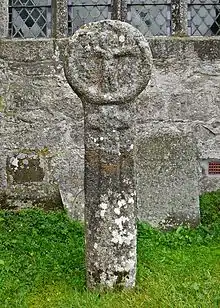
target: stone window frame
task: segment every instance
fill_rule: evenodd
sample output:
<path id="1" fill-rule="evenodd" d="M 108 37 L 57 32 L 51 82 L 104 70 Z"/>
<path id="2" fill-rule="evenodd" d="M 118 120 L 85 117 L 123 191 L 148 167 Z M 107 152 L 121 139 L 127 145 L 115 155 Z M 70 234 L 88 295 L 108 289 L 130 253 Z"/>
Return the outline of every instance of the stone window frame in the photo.
<path id="1" fill-rule="evenodd" d="M 171 36 L 188 36 L 189 34 L 188 16 L 189 0 L 171 0 Z M 52 0 L 52 29 L 51 38 L 60 38 L 68 36 L 68 0 Z M 0 7 L 0 38 L 9 38 L 9 28 L 8 30 L 9 21 L 8 6 L 9 8 L 8 0 L 1 0 L 2 4 Z M 128 0 L 112 0 L 112 14 L 111 12 L 112 19 L 117 19 L 122 21 L 126 21 L 127 17 L 127 10 Z M 143 0 L 139 1 L 144 2 Z"/>

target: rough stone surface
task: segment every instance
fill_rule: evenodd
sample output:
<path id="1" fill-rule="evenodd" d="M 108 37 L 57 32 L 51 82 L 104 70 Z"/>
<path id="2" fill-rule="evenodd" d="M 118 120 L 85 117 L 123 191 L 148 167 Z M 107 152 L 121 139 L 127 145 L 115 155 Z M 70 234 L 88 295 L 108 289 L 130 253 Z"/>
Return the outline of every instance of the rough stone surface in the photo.
<path id="1" fill-rule="evenodd" d="M 172 35 L 183 36 L 189 35 L 188 34 L 188 0 L 174 0 L 171 2 L 172 20 Z"/>
<path id="2" fill-rule="evenodd" d="M 68 19 L 68 1 L 66 0 L 55 0 L 57 1 L 52 1 L 52 6 L 53 18 L 52 16 L 53 24 L 53 33 L 52 33 L 54 37 L 59 38 L 66 37 L 68 33 L 68 23 L 66 22 Z"/>
<path id="3" fill-rule="evenodd" d="M 8 25 L 9 21 L 8 14 L 8 0 L 1 0 L 0 7 L 0 38 L 3 38 L 8 36 Z"/>
<path id="4" fill-rule="evenodd" d="M 113 0 L 112 18 L 113 19 L 122 21 L 126 21 L 127 17 L 127 1 L 121 0 Z"/>
<path id="5" fill-rule="evenodd" d="M 138 183 L 138 189 L 137 193 L 139 206 L 138 213 L 141 220 L 150 221 L 153 226 L 159 226 L 164 229 L 170 229 L 183 223 L 192 226 L 196 226 L 199 222 L 199 199 L 198 172 L 197 147 L 193 136 L 189 134 L 185 135 L 183 133 L 179 135 L 175 132 L 167 134 L 162 132 L 160 134 L 152 133 L 152 129 L 148 137 L 139 138 L 138 143 L 137 161 Z"/>
<path id="6" fill-rule="evenodd" d="M 38 207 L 46 209 L 63 209 L 63 205 L 58 186 L 51 177 L 50 170 L 51 155 L 46 147 L 37 151 L 34 149 L 24 149 L 21 151 L 16 153 L 12 153 L 7 157 L 6 164 L 7 187 L 2 192 L 4 196 L 4 201 L 1 208 L 18 209 L 26 207 Z"/>
<path id="7" fill-rule="evenodd" d="M 1 205 L 1 209 L 14 210 L 19 210 L 23 208 L 40 208 L 46 210 L 63 210 L 63 204 L 59 190 L 58 184 L 52 183 L 41 182 L 41 183 L 35 182 L 37 183 L 29 183 L 13 185 L 9 186 L 3 193 L 2 191 L 2 196 L 4 196 L 4 200 Z"/>
<path id="8" fill-rule="evenodd" d="M 68 54 L 66 60 L 66 76 L 73 89 L 81 99 L 89 102 L 92 104 L 104 105 L 115 104 L 123 104 L 132 100 L 138 96 L 145 88 L 150 78 L 150 69 L 151 63 L 149 62 L 150 52 L 148 48 L 148 44 L 140 32 L 128 24 L 115 21 L 103 21 L 103 22 L 92 23 L 93 29 L 90 24 L 84 26 L 78 31 L 74 35 L 70 40 L 68 48 Z M 79 43 L 77 51 L 75 50 L 76 42 Z M 145 57 L 148 51 L 149 55 Z"/>
<path id="9" fill-rule="evenodd" d="M 100 287 L 131 287 L 135 286 L 136 264 L 136 191 L 134 162 L 135 140 L 135 99 L 143 90 L 149 82 L 151 70 L 151 55 L 148 44 L 139 32 L 128 24 L 117 21 L 104 21 L 90 24 L 77 31 L 70 40 L 65 66 L 65 70 L 68 82 L 81 99 L 84 107 L 85 127 L 85 205 L 86 243 L 87 283 L 89 288 Z"/>
<path id="10" fill-rule="evenodd" d="M 81 102 L 71 90 L 65 78 L 59 56 L 58 46 L 54 48 L 53 40 L 30 40 L 26 41 L 20 40 L 15 41 L 7 40 L 1 46 L 0 76 L 1 84 L 0 97 L 1 121 L 0 133 L 1 137 L 0 158 L 1 163 L 0 167 L 1 189 L 4 193 L 7 188 L 7 195 L 11 195 L 10 191 L 14 191 L 6 171 L 8 158 L 17 153 L 32 151 L 40 155 L 45 164 L 44 174 L 44 181 L 19 184 L 22 189 L 20 200 L 25 199 L 27 194 L 29 195 L 29 205 L 37 206 L 38 200 L 35 194 L 29 194 L 30 186 L 35 187 L 52 185 L 55 200 L 61 193 L 63 204 L 71 216 L 79 219 L 83 219 L 83 207 L 84 203 L 83 192 L 83 154 L 84 150 L 83 141 L 83 114 Z M 7 203 L 11 207 L 19 205 L 12 197 Z M 75 110 L 71 109 L 74 101 Z M 51 199 L 49 196 L 48 203 Z"/>
<path id="11" fill-rule="evenodd" d="M 76 219 L 83 219 L 84 194 L 83 190 L 84 156 L 83 131 L 84 127 L 83 118 L 83 108 L 79 98 L 71 90 L 67 82 L 63 71 L 61 62 L 68 39 L 62 39 L 54 41 L 50 39 L 42 40 L 0 40 L 0 174 L 0 183 L 1 195 L 5 196 L 6 187 L 9 193 L 11 188 L 7 182 L 6 164 L 8 157 L 12 154 L 21 152 L 25 149 L 33 149 L 37 152 L 46 147 L 50 153 L 50 180 L 57 184 L 61 194 L 63 203 L 69 214 Z M 198 162 L 209 159 L 215 160 L 220 158 L 220 45 L 219 37 L 159 38 L 149 38 L 150 45 L 154 60 L 154 66 L 151 80 L 147 88 L 138 98 L 136 122 L 137 126 L 137 139 L 148 138 L 149 134 L 157 136 L 162 133 L 184 135 L 193 134 L 198 150 Z M 220 177 L 209 176 L 203 173 L 200 166 L 199 171 L 199 192 L 215 190 L 220 188 Z M 144 199 L 138 204 L 139 220 L 146 219 L 148 206 Z M 142 177 L 143 183 L 138 179 L 138 190 L 142 191 L 149 179 Z M 146 156 L 143 152 L 136 163 L 141 164 L 140 158 Z M 181 213 L 181 208 L 175 207 L 175 213 Z M 137 146 L 137 152 L 143 151 Z M 165 217 L 161 214 L 161 220 Z"/>

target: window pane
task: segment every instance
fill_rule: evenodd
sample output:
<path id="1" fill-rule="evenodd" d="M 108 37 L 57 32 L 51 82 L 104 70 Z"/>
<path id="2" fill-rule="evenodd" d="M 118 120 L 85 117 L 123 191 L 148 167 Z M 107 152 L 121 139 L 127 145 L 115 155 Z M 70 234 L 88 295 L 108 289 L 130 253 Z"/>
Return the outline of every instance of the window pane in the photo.
<path id="1" fill-rule="evenodd" d="M 9 36 L 13 38 L 31 38 L 46 37 L 50 36 L 51 32 L 51 0 L 10 0 L 9 5 Z"/>
<path id="2" fill-rule="evenodd" d="M 127 18 L 128 22 L 132 24 L 132 25 L 140 30 L 143 34 L 148 36 L 157 35 L 171 35 L 171 6 L 170 1 L 164 0 L 159 1 L 153 0 L 130 0 L 128 3 L 128 13 Z"/>
<path id="3" fill-rule="evenodd" d="M 189 35 L 201 36 L 208 35 L 206 36 L 216 35 L 220 35 L 220 4 L 219 0 L 205 0 L 207 1 L 199 0 L 192 0 L 190 1 L 189 2 Z"/>
<path id="4" fill-rule="evenodd" d="M 71 35 L 81 26 L 86 23 L 98 21 L 106 19 L 111 19 L 111 0 L 84 0 L 78 1 L 80 0 L 72 1 L 74 0 L 69 0 L 68 4 L 68 31 L 69 35 Z"/>

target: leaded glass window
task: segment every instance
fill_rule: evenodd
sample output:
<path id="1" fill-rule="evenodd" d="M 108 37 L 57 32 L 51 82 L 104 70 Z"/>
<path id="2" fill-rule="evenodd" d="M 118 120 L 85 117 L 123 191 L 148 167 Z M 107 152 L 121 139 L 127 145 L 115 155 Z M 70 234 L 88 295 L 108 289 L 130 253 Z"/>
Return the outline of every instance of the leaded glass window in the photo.
<path id="1" fill-rule="evenodd" d="M 128 6 L 127 21 L 140 30 L 143 34 L 148 36 L 157 35 L 171 35 L 171 0 L 129 0 L 128 2 L 127 0 Z"/>
<path id="2" fill-rule="evenodd" d="M 68 31 L 69 35 L 73 34 L 78 28 L 84 24 L 91 22 L 98 21 L 105 19 L 111 19 L 111 0 L 68 0 Z"/>
<path id="3" fill-rule="evenodd" d="M 35 38 L 50 37 L 52 25 L 51 0 L 9 0 L 9 36 L 13 38 Z M 122 0 L 125 16 L 127 13 L 127 21 L 140 30 L 145 36 L 161 36 L 172 35 L 172 27 L 176 25 L 176 20 L 171 21 L 173 17 L 172 10 L 173 5 L 171 0 Z M 186 0 L 188 3 L 188 35 L 208 36 L 211 35 L 220 35 L 220 0 Z M 68 25 L 68 34 L 71 35 L 81 26 L 88 23 L 105 19 L 111 19 L 114 0 L 68 0 L 68 20 L 63 21 Z M 183 18 L 183 25 L 187 18 L 187 3 L 185 3 L 185 12 L 178 18 L 180 25 Z M 175 4 L 180 13 L 181 1 Z M 60 2 L 53 6 L 59 11 L 58 6 Z M 186 34 L 187 30 L 185 26 L 182 32 Z M 53 16 L 57 16 L 55 10 Z M 58 0 L 53 0 L 54 4 Z"/>
<path id="4" fill-rule="evenodd" d="M 188 7 L 189 8 L 188 12 L 189 16 L 188 15 L 189 29 L 189 35 L 202 36 L 209 35 L 220 35 L 220 1 L 218 0 L 189 0 Z"/>
<path id="5" fill-rule="evenodd" d="M 51 34 L 51 0 L 9 0 L 9 36 L 13 38 L 32 38 L 49 37 Z"/>

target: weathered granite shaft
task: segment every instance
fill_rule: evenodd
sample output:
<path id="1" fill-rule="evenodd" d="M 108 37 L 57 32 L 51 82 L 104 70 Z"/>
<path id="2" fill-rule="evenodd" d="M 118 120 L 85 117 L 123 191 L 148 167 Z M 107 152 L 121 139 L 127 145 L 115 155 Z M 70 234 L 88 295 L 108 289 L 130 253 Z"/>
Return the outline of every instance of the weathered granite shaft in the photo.
<path id="1" fill-rule="evenodd" d="M 136 264 L 136 219 L 135 214 L 136 196 L 134 170 L 134 140 L 135 136 L 134 119 L 132 119 L 132 111 L 134 106 L 131 102 L 125 105 L 86 105 L 85 110 L 85 196 L 86 204 L 85 211 L 86 233 L 87 280 L 89 288 L 99 284 L 111 287 L 118 284 L 133 287 L 135 282 Z"/>
<path id="2" fill-rule="evenodd" d="M 145 88 L 150 78 L 151 68 L 151 54 L 147 43 L 139 31 L 125 23 L 117 21 L 104 21 L 96 23 L 91 23 L 78 30 L 70 40 L 65 67 L 65 71 L 68 82 L 81 99 L 84 107 L 85 127 L 85 207 L 86 245 L 87 286 L 91 289 L 97 287 L 112 287 L 116 286 L 131 287 L 135 286 L 136 263 L 136 196 L 134 166 L 135 138 L 135 99 Z"/>

